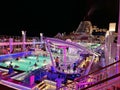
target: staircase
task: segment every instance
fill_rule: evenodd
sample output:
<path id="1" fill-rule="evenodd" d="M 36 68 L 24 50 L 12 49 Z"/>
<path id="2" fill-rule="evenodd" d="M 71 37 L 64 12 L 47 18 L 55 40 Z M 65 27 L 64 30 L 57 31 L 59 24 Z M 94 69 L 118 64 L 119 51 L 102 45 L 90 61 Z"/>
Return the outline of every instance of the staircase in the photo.
<path id="1" fill-rule="evenodd" d="M 41 82 L 38 86 L 39 90 L 42 90 L 46 88 L 48 86 L 43 82 Z"/>

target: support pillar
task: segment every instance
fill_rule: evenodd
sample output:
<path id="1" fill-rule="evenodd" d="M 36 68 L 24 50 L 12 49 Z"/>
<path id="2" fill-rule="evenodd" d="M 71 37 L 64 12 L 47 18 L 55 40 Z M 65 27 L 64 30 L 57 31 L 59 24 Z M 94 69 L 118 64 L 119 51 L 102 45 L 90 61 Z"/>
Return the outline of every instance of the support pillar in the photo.
<path id="1" fill-rule="evenodd" d="M 9 42 L 10 54 L 13 50 L 13 38 L 9 38 Z"/>
<path id="2" fill-rule="evenodd" d="M 26 43 L 26 31 L 22 31 L 22 35 L 23 47 L 22 49 L 23 51 L 24 52 L 26 48 L 25 41 Z"/>
<path id="3" fill-rule="evenodd" d="M 66 47 L 64 47 L 63 50 L 63 59 L 65 66 L 66 64 Z"/>
<path id="4" fill-rule="evenodd" d="M 35 39 L 31 40 L 33 41 L 33 47 L 35 50 Z"/>
<path id="5" fill-rule="evenodd" d="M 43 43 L 43 33 L 40 33 L 40 42 Z"/>
<path id="6" fill-rule="evenodd" d="M 43 33 L 40 33 L 40 48 L 44 47 L 43 46 Z"/>
<path id="7" fill-rule="evenodd" d="M 60 47 L 63 51 L 63 61 L 66 66 L 66 57 L 67 59 L 66 55 L 67 51 L 67 46 L 59 46 L 59 49 Z"/>
<path id="8" fill-rule="evenodd" d="M 52 62 L 52 66 L 56 72 L 54 61 L 54 60 L 52 56 L 51 50 L 50 49 L 49 40 L 46 40 L 46 43 L 47 49 L 50 54 L 51 62 Z"/>

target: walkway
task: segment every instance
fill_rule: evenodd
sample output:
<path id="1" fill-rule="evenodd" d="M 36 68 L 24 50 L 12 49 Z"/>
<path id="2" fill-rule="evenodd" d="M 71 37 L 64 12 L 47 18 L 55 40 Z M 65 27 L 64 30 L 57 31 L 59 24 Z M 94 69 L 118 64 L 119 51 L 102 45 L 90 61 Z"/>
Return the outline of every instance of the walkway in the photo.
<path id="1" fill-rule="evenodd" d="M 11 88 L 7 86 L 0 84 L 0 90 L 17 90 L 12 88 Z"/>

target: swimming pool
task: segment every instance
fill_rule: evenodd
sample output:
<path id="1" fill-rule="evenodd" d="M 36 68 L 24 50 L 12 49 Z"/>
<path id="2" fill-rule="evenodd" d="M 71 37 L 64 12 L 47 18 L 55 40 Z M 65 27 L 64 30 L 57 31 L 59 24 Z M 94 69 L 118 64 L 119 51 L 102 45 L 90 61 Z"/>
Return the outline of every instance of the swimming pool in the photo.
<path id="1" fill-rule="evenodd" d="M 26 71 L 31 71 L 39 68 L 48 64 L 52 64 L 51 63 L 50 57 L 42 56 L 37 57 L 35 56 L 29 56 L 26 58 L 21 58 L 18 60 L 14 59 L 2 62 L 0 62 L 0 66 L 5 67 L 7 67 L 11 64 L 15 70 Z M 36 62 L 36 66 L 35 64 Z"/>

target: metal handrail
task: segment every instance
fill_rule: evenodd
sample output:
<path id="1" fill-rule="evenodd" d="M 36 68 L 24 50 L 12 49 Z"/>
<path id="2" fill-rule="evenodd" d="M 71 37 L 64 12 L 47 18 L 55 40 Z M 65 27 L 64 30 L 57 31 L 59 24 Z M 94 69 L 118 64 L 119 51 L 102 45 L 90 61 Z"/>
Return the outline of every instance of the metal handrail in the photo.
<path id="1" fill-rule="evenodd" d="M 90 83 L 92 84 L 89 86 L 94 86 L 98 84 L 103 82 L 104 81 L 110 80 L 112 77 L 117 76 L 118 76 L 118 73 L 120 76 L 120 71 L 115 73 L 114 75 L 110 76 L 108 76 L 108 73 L 112 70 L 106 70 L 109 69 L 115 69 L 117 67 L 117 63 L 118 65 L 120 63 L 120 59 L 119 61 L 117 61 L 109 65 L 104 67 L 89 74 L 84 76 L 82 76 L 78 78 L 77 78 L 72 82 L 68 83 L 64 86 L 60 87 L 60 90 L 62 90 L 62 88 L 68 87 L 68 85 L 76 83 L 74 84 L 76 84 L 81 81 L 82 82 L 83 80 L 83 82 L 87 80 L 88 78 L 96 79 L 95 76 L 91 77 L 89 76 L 95 75 L 97 72 L 99 76 L 100 75 L 103 73 L 106 73 L 106 77 L 102 78 L 101 79 L 103 80 L 99 80 L 95 82 L 95 81 Z M 110 68 L 111 66 L 112 68 Z M 114 66 L 115 68 L 113 68 Z M 86 86 L 85 88 L 87 88 Z M 102 72 L 101 73 L 101 71 L 102 71 Z M 100 79 L 100 76 L 99 77 Z M 93 77 L 94 77 L 95 78 L 93 78 Z"/>

